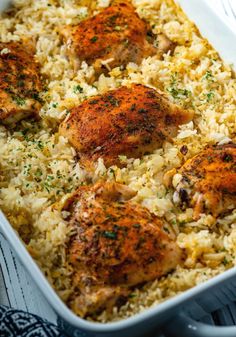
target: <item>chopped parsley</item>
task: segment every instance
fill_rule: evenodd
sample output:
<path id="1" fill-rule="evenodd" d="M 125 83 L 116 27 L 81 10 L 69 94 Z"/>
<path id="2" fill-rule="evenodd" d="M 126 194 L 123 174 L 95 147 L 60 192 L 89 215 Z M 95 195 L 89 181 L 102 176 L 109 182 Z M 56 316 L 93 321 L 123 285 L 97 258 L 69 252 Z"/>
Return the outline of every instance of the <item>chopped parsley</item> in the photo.
<path id="1" fill-rule="evenodd" d="M 140 224 L 136 223 L 137 224 L 133 224 L 134 229 L 135 228 L 139 228 L 138 229 L 142 226 Z"/>
<path id="2" fill-rule="evenodd" d="M 108 95 L 107 98 L 111 105 L 115 107 L 118 107 L 120 105 L 120 101 L 117 99 L 112 95 Z"/>
<path id="3" fill-rule="evenodd" d="M 30 169 L 31 171 L 32 165 L 30 164 L 26 164 L 25 166 L 24 164 L 24 169 L 23 173 L 26 177 L 27 176 L 30 174 Z"/>
<path id="4" fill-rule="evenodd" d="M 126 162 L 127 158 L 127 156 L 123 155 L 118 155 L 119 160 L 122 162 Z"/>
<path id="5" fill-rule="evenodd" d="M 110 239 L 116 240 L 117 238 L 117 233 L 112 231 L 104 231 L 103 234 L 104 237 Z"/>
<path id="6" fill-rule="evenodd" d="M 41 169 L 37 168 L 37 172 L 36 170 L 35 175 L 37 177 L 41 177 L 42 175 L 43 174 Z"/>
<path id="7" fill-rule="evenodd" d="M 212 91 L 211 91 L 207 93 L 206 96 L 206 100 L 208 103 L 215 97 L 215 93 Z"/>
<path id="8" fill-rule="evenodd" d="M 113 168 L 109 168 L 109 173 L 111 173 L 115 178 L 115 170 Z"/>
<path id="9" fill-rule="evenodd" d="M 137 295 L 135 293 L 131 293 L 130 295 L 129 293 L 129 298 L 135 298 Z"/>
<path id="10" fill-rule="evenodd" d="M 223 159 L 224 162 L 232 162 L 233 160 L 233 158 L 231 154 L 226 154 L 228 153 L 224 154 Z"/>
<path id="11" fill-rule="evenodd" d="M 107 25 L 111 27 L 115 25 L 116 23 L 116 21 L 119 16 L 120 15 L 116 14 L 108 18 L 108 20 Z"/>
<path id="12" fill-rule="evenodd" d="M 180 88 L 178 85 L 179 79 L 178 81 L 177 74 L 178 73 L 176 73 L 171 76 L 171 80 L 169 88 L 167 88 L 167 90 L 171 95 L 174 99 L 180 99 L 187 98 L 191 96 L 191 91 L 188 90 L 184 88 Z"/>
<path id="13" fill-rule="evenodd" d="M 211 71 L 206 71 L 206 74 L 202 77 L 205 79 L 211 81 L 213 81 L 213 75 Z"/>
<path id="14" fill-rule="evenodd" d="M 54 177 L 50 175 L 48 175 L 46 179 L 48 181 L 54 180 Z"/>
<path id="15" fill-rule="evenodd" d="M 13 96 L 12 98 L 16 103 L 17 105 L 21 106 L 25 105 L 25 99 L 19 96 Z"/>
<path id="16" fill-rule="evenodd" d="M 138 113 L 143 114 L 147 113 L 147 110 L 142 108 L 138 110 Z"/>
<path id="17" fill-rule="evenodd" d="M 49 190 L 53 187 L 47 182 L 45 182 L 42 184 L 44 188 L 45 188 L 48 193 L 51 191 Z"/>
<path id="18" fill-rule="evenodd" d="M 30 130 L 29 128 L 26 128 L 22 130 L 21 133 L 24 138 Z"/>
<path id="19" fill-rule="evenodd" d="M 74 93 L 83 93 L 83 89 L 80 85 L 76 85 L 75 87 L 74 85 L 73 92 Z"/>
<path id="20" fill-rule="evenodd" d="M 40 96 L 38 92 L 34 91 L 33 90 L 30 94 L 32 98 L 39 102 L 40 103 L 42 103 L 43 105 L 44 101 Z"/>
<path id="21" fill-rule="evenodd" d="M 41 150 L 42 149 L 44 148 L 44 144 L 40 139 L 39 141 L 35 141 L 36 145 L 37 148 Z"/>
<path id="22" fill-rule="evenodd" d="M 173 98 L 177 99 L 186 98 L 190 96 L 191 94 L 191 92 L 189 90 L 185 89 L 178 88 L 172 87 L 168 88 L 167 90 L 171 95 Z"/>
<path id="23" fill-rule="evenodd" d="M 224 261 L 222 261 L 225 266 L 229 264 L 229 262 L 225 256 L 223 260 Z"/>
<path id="24" fill-rule="evenodd" d="M 89 40 L 93 43 L 95 43 L 98 39 L 98 37 L 96 36 L 94 36 Z"/>

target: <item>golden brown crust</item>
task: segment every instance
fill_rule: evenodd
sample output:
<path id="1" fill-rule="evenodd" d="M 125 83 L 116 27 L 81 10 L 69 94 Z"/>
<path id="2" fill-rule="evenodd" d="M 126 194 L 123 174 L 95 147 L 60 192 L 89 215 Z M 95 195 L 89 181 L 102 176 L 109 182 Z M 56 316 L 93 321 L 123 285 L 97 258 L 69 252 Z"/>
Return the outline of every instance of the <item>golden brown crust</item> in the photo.
<path id="1" fill-rule="evenodd" d="M 8 43 L 0 43 L 0 121 L 7 124 L 15 123 L 15 122 L 32 114 L 37 117 L 41 105 L 41 101 L 39 97 L 39 94 L 42 89 L 42 83 L 40 78 L 39 67 L 38 63 L 34 59 L 34 53 L 31 45 L 25 43 L 24 45 L 19 42 L 10 42 Z"/>
<path id="2" fill-rule="evenodd" d="M 181 174 L 182 178 L 176 189 L 179 193 L 181 202 L 194 207 L 194 217 L 198 219 L 201 213 L 209 212 L 216 216 L 219 214 L 235 207 L 236 203 L 236 144 L 230 144 L 210 146 L 205 149 L 197 155 L 187 161 L 177 173 Z M 189 196 L 185 189 L 190 189 L 191 193 Z"/>
<path id="3" fill-rule="evenodd" d="M 109 166 L 114 164 L 121 165 L 118 156 L 125 155 L 132 158 L 136 158 L 161 146 L 165 140 L 169 140 L 177 134 L 178 126 L 185 123 L 189 122 L 193 116 L 192 112 L 183 109 L 169 102 L 164 95 L 151 88 L 142 85 L 134 84 L 130 88 L 124 87 L 110 91 L 103 95 L 94 97 L 84 102 L 79 106 L 73 109 L 67 119 L 60 125 L 60 133 L 69 139 L 70 143 L 76 148 L 81 157 L 81 161 L 87 168 L 91 168 L 93 164 L 99 157 L 103 158 L 106 165 Z"/>
<path id="4" fill-rule="evenodd" d="M 113 68 L 117 66 L 125 65 L 129 62 L 140 63 L 142 58 L 153 55 L 158 54 L 162 55 L 169 50 L 173 50 L 174 44 L 163 34 L 160 42 L 162 47 L 160 49 L 156 48 L 152 44 L 154 40 L 150 28 L 147 23 L 140 19 L 130 1 L 117 1 L 97 15 L 81 22 L 79 25 L 66 27 L 61 31 L 68 46 L 69 55 L 74 59 L 79 58 L 80 62 L 84 60 L 89 64 L 93 64 L 95 68 L 98 72 L 107 68 L 101 63 L 105 60 L 110 60 L 109 67 Z"/>
<path id="5" fill-rule="evenodd" d="M 181 252 L 175 243 L 165 231 L 163 223 L 159 218 L 152 214 L 145 208 L 129 200 L 136 194 L 125 186 L 112 182 L 100 182 L 92 186 L 81 187 L 67 202 L 63 209 L 70 212 L 69 220 L 76 233 L 71 239 L 68 249 L 69 260 L 75 270 L 74 281 L 81 293 L 79 302 L 83 304 L 84 308 L 77 308 L 77 312 L 85 309 L 90 310 L 86 303 L 86 296 L 84 288 L 89 287 L 94 294 L 105 288 L 107 293 L 116 291 L 116 298 L 129 292 L 133 286 L 152 280 L 161 276 L 176 267 L 181 259 Z M 93 310 L 106 306 L 106 297 L 96 297 L 97 303 L 93 303 Z"/>

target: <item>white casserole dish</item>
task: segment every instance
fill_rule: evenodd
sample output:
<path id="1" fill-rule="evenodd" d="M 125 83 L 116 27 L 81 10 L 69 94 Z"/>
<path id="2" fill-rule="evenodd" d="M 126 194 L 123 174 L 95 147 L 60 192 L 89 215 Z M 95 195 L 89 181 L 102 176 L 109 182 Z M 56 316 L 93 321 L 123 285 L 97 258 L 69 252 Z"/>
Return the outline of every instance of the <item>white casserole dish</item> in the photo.
<path id="1" fill-rule="evenodd" d="M 236 276 L 236 269 L 234 268 L 188 291 L 142 313 L 122 321 L 115 323 L 102 324 L 89 322 L 76 316 L 66 306 L 59 298 L 49 284 L 45 277 L 29 254 L 11 226 L 2 213 L 0 213 L 0 228 L 12 246 L 19 258 L 26 268 L 46 298 L 57 314 L 61 326 L 70 337 L 77 336 L 117 336 L 128 337 L 156 335 L 158 329 L 164 329 L 166 336 L 197 337 L 223 337 L 236 336 L 236 327 L 224 328 L 210 327 L 206 325 L 197 323 L 187 316 L 200 317 L 205 312 L 213 311 L 232 300 L 236 299 L 236 285 L 233 281 Z M 227 63 L 233 63 L 236 67 L 236 34 L 229 23 L 222 22 L 212 4 L 208 4 L 203 0 L 177 0 L 190 19 L 194 21 L 200 30 L 203 36 L 207 38 Z"/>

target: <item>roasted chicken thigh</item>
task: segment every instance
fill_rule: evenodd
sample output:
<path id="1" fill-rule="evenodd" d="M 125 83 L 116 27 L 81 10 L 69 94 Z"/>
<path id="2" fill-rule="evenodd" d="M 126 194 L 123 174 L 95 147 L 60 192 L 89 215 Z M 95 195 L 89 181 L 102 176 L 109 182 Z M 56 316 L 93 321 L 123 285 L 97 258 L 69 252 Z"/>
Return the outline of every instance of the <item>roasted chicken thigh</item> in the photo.
<path id="1" fill-rule="evenodd" d="M 32 46 L 27 43 L 10 42 L 8 43 L 0 43 L 0 121 L 5 124 L 15 123 L 21 119 L 25 118 L 31 115 L 37 116 L 39 110 L 41 106 L 41 101 L 39 97 L 39 94 L 42 89 L 42 83 L 40 79 L 39 66 L 35 60 Z"/>
<path id="2" fill-rule="evenodd" d="M 160 56 L 174 48 L 174 44 L 162 33 L 157 37 L 156 46 L 154 48 L 154 37 L 147 23 L 140 19 L 133 6 L 129 1 L 124 0 L 122 1 L 115 1 L 108 7 L 95 16 L 83 21 L 78 26 L 70 26 L 66 27 L 62 30 L 62 34 L 67 44 L 69 55 L 77 68 L 77 64 L 84 60 L 95 68 L 98 72 L 118 66 L 125 65 L 129 62 L 140 63 L 142 58 L 156 54 Z"/>
<path id="3" fill-rule="evenodd" d="M 236 144 L 226 144 L 224 145 L 217 145 L 208 147 L 188 161 L 176 172 L 172 181 L 176 191 L 174 195 L 174 201 L 183 207 L 189 206 L 194 208 L 194 218 L 198 219 L 201 213 L 210 213 L 215 216 L 233 209 L 236 205 Z"/>
<path id="4" fill-rule="evenodd" d="M 115 305 L 119 305 L 121 299 L 127 298 L 133 287 L 155 279 L 174 269 L 181 260 L 181 252 L 174 240 L 169 234 L 162 221 L 146 209 L 131 200 L 135 193 L 126 186 L 112 182 L 99 182 L 94 185 L 79 188 L 67 201 L 63 210 L 69 212 L 68 220 L 74 233 L 68 245 L 68 259 L 74 270 L 73 277 L 74 290 L 69 302 L 75 312 L 82 316 L 91 315 L 103 309 L 108 309 Z"/>
<path id="5" fill-rule="evenodd" d="M 59 132 L 68 139 L 78 152 L 82 163 L 89 169 L 93 166 L 94 162 L 101 156 L 107 166 L 115 164 L 120 166 L 119 155 L 125 155 L 132 158 L 140 157 L 144 154 L 152 151 L 162 145 L 164 141 L 170 141 L 172 137 L 176 135 L 179 125 L 189 122 L 193 118 L 193 113 L 175 105 L 169 101 L 163 94 L 143 85 L 134 84 L 129 88 L 124 86 L 115 90 L 109 91 L 103 95 L 94 97 L 85 101 L 80 105 L 72 110 L 70 114 L 62 123 Z"/>

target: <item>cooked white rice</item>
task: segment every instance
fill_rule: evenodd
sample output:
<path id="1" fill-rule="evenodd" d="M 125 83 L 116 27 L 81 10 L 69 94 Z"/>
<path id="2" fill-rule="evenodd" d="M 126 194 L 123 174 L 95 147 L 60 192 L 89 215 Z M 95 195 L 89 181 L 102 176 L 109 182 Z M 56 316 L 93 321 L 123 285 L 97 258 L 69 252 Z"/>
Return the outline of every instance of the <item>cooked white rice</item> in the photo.
<path id="1" fill-rule="evenodd" d="M 125 305 L 121 309 L 114 308 L 112 313 L 103 312 L 96 320 L 104 322 L 118 320 L 130 316 L 198 284 L 235 265 L 236 237 L 236 211 L 226 217 L 215 220 L 211 215 L 204 215 L 198 222 L 192 219 L 192 209 L 181 212 L 173 205 L 173 191 L 165 189 L 162 181 L 163 173 L 172 168 L 180 166 L 184 161 L 200 151 L 206 144 L 219 142 L 224 143 L 234 138 L 236 122 L 236 83 L 231 68 L 223 63 L 216 52 L 200 35 L 196 28 L 171 0 L 133 0 L 140 16 L 149 21 L 155 33 L 163 32 L 178 45 L 173 56 L 165 55 L 164 60 L 158 60 L 155 56 L 144 59 L 140 66 L 130 63 L 124 71 L 119 68 L 112 69 L 108 76 L 101 75 L 95 84 L 90 82 L 95 70 L 84 62 L 76 75 L 66 57 L 65 48 L 58 33 L 63 25 L 80 22 L 89 15 L 108 5 L 109 1 L 105 0 L 94 1 L 84 0 L 78 1 L 74 0 L 15 0 L 16 10 L 0 18 L 0 41 L 18 41 L 24 38 L 33 38 L 36 43 L 36 56 L 41 65 L 42 73 L 47 79 L 48 90 L 42 94 L 46 102 L 40 112 L 41 122 L 23 121 L 13 130 L 0 125 L 0 206 L 25 242 L 28 249 L 60 296 L 65 302 L 72 290 L 70 276 L 71 272 L 65 264 L 65 251 L 68 227 L 61 214 L 53 205 L 86 181 L 87 174 L 77 163 L 74 149 L 68 144 L 67 140 L 56 133 L 58 124 L 65 116 L 68 110 L 90 96 L 133 82 L 141 83 L 163 90 L 171 100 L 187 108 L 195 109 L 194 121 L 181 127 L 178 135 L 172 144 L 168 143 L 150 155 L 134 160 L 120 159 L 127 161 L 127 168 L 120 169 L 115 167 L 106 170 L 101 159 L 97 162 L 97 169 L 93 177 L 94 181 L 102 177 L 124 183 L 138 192 L 135 200 L 145 206 L 159 216 L 164 217 L 172 224 L 176 232 L 178 245 L 186 250 L 186 262 L 171 274 L 134 291 Z M 180 148 L 186 144 L 189 150 L 186 156 L 181 155 Z M 78 84 L 83 88 L 82 94 L 75 89 Z"/>

